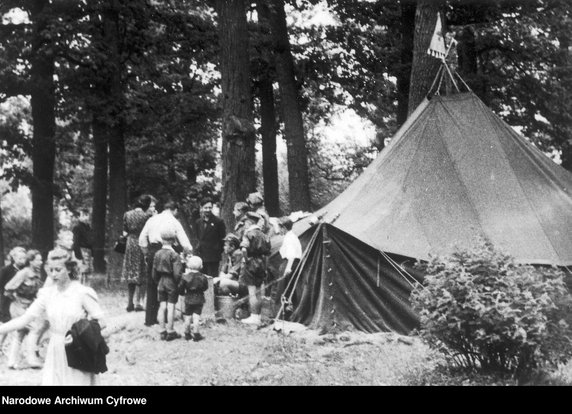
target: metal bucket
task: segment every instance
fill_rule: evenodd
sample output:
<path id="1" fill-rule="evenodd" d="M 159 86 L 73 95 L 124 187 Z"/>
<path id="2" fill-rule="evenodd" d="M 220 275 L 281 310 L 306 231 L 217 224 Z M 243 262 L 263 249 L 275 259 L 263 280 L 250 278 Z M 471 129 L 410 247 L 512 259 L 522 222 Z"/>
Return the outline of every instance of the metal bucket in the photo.
<path id="1" fill-rule="evenodd" d="M 215 307 L 217 316 L 227 319 L 234 319 L 234 312 L 236 305 L 237 300 L 233 297 L 229 296 L 215 296 Z"/>

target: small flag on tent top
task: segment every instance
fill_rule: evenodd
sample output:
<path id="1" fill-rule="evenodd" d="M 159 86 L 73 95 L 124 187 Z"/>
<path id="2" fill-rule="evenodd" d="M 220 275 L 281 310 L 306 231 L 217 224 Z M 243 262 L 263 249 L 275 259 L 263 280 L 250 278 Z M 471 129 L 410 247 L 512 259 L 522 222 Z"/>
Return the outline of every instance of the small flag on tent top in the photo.
<path id="1" fill-rule="evenodd" d="M 438 13 L 435 29 L 431 41 L 430 45 L 427 51 L 428 54 L 437 58 L 445 59 L 447 53 L 440 15 Z"/>

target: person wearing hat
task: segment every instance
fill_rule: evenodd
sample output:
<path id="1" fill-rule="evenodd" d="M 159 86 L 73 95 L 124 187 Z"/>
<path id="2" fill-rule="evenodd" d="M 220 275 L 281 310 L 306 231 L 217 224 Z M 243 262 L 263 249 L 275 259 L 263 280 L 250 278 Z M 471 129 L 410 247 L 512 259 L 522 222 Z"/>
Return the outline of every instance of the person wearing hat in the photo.
<path id="1" fill-rule="evenodd" d="M 183 264 L 179 255 L 174 250 L 173 245 L 176 240 L 176 234 L 170 229 L 165 229 L 160 233 L 162 240 L 162 248 L 156 252 L 153 261 L 153 270 L 152 275 L 153 279 L 157 285 L 157 299 L 159 306 L 157 318 L 160 326 L 160 339 L 169 341 L 182 337 L 174 329 L 175 306 L 178 300 L 178 284 L 181 278 L 183 271 Z"/>
<path id="2" fill-rule="evenodd" d="M 239 240 L 243 238 L 242 237 L 244 232 L 244 220 L 246 216 L 250 209 L 249 205 L 245 202 L 236 202 L 233 209 L 233 214 L 235 221 L 235 225 L 233 230 L 233 234 L 237 236 Z"/>
<path id="3" fill-rule="evenodd" d="M 259 325 L 261 322 L 260 314 L 261 306 L 261 287 L 266 278 L 267 261 L 267 257 L 270 253 L 270 242 L 269 238 L 261 229 L 258 224 L 261 219 L 260 215 L 253 212 L 249 212 L 245 220 L 245 231 L 240 246 L 244 257 L 244 261 L 239 278 L 239 285 L 246 285 L 248 292 L 250 312 L 250 316 L 240 322 L 247 324 Z"/>
<path id="4" fill-rule="evenodd" d="M 226 232 L 226 228 L 223 220 L 213 214 L 213 202 L 209 199 L 204 199 L 201 203 L 201 217 L 195 222 L 195 229 L 198 242 L 197 243 L 194 254 L 200 257 L 203 263 L 203 272 L 208 275 L 213 277 L 217 276 L 221 259 L 221 255 L 223 251 L 224 239 Z"/>
<path id="5" fill-rule="evenodd" d="M 221 295 L 238 294 L 240 289 L 238 281 L 243 262 L 243 256 L 240 248 L 240 240 L 235 234 L 229 233 L 224 239 L 224 250 L 218 277 L 213 278 L 213 282 L 217 289 L 217 294 Z M 243 294 L 247 295 L 247 290 L 245 286 Z"/>
<path id="6" fill-rule="evenodd" d="M 264 200 L 260 192 L 256 192 L 248 194 L 246 201 L 251 211 L 257 213 L 260 217 L 257 223 L 261 230 L 267 235 L 270 230 L 270 219 L 268 214 L 264 206 Z"/>

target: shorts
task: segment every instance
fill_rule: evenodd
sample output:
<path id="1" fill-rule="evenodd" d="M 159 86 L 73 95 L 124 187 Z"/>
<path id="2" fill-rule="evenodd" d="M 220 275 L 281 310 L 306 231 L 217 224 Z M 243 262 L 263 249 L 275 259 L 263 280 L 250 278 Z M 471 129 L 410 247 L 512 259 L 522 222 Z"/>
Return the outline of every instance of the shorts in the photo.
<path id="1" fill-rule="evenodd" d="M 162 276 L 158 283 L 157 292 L 158 302 L 166 302 L 176 304 L 179 296 L 177 288 L 175 281 L 173 277 L 168 277 Z"/>
<path id="2" fill-rule="evenodd" d="M 253 286 L 260 287 L 266 278 L 266 257 L 249 257 L 243 265 L 239 279 L 239 284 L 243 284 L 247 286 Z"/>
<path id="3" fill-rule="evenodd" d="M 239 282 L 238 292 L 238 296 L 242 298 L 248 296 L 248 287 L 246 284 Z"/>
<path id="4" fill-rule="evenodd" d="M 203 306 L 203 304 L 189 304 L 185 303 L 183 309 L 183 315 L 189 316 L 193 314 L 198 314 L 199 316 L 202 312 Z"/>

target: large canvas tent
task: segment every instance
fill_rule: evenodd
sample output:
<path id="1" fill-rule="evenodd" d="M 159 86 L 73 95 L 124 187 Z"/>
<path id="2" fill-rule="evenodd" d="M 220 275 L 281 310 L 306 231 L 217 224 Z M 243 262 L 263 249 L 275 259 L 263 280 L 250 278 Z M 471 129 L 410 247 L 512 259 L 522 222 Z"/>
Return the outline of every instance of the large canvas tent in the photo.
<path id="1" fill-rule="evenodd" d="M 391 284 L 392 276 L 380 271 L 373 272 L 373 257 L 383 253 L 382 262 L 392 255 L 415 259 L 426 259 L 432 254 L 446 254 L 458 247 L 469 247 L 480 234 L 522 263 L 567 266 L 572 264 L 572 174 L 558 165 L 526 140 L 485 106 L 474 94 L 469 92 L 445 96 L 436 96 L 423 102 L 394 136 L 390 144 L 352 184 L 335 199 L 316 213 L 330 226 L 328 232 L 346 245 L 344 257 L 336 257 L 332 265 L 337 278 L 378 278 L 387 292 L 397 292 L 398 301 L 381 300 L 384 293 L 378 287 L 367 284 L 343 291 L 354 304 L 337 309 L 353 313 L 344 315 L 343 320 L 362 330 L 389 330 L 406 331 L 413 321 L 409 312 L 403 311 L 408 292 L 395 290 Z M 306 249 L 306 256 L 297 276 L 296 292 L 298 305 L 291 319 L 316 326 L 331 325 L 333 321 L 321 319 L 327 312 L 326 301 L 315 302 L 317 279 L 323 276 L 325 264 L 319 265 L 315 262 L 324 260 L 320 248 Z M 295 228 L 305 241 L 315 231 L 323 231 L 324 227 L 311 226 L 308 220 L 302 220 Z M 381 299 L 370 303 L 365 311 L 361 306 L 369 295 L 376 295 Z M 334 303 L 342 290 L 334 288 L 334 296 L 330 301 Z M 363 327 L 363 319 L 376 320 Z M 387 309 L 393 307 L 392 316 L 388 318 Z"/>

